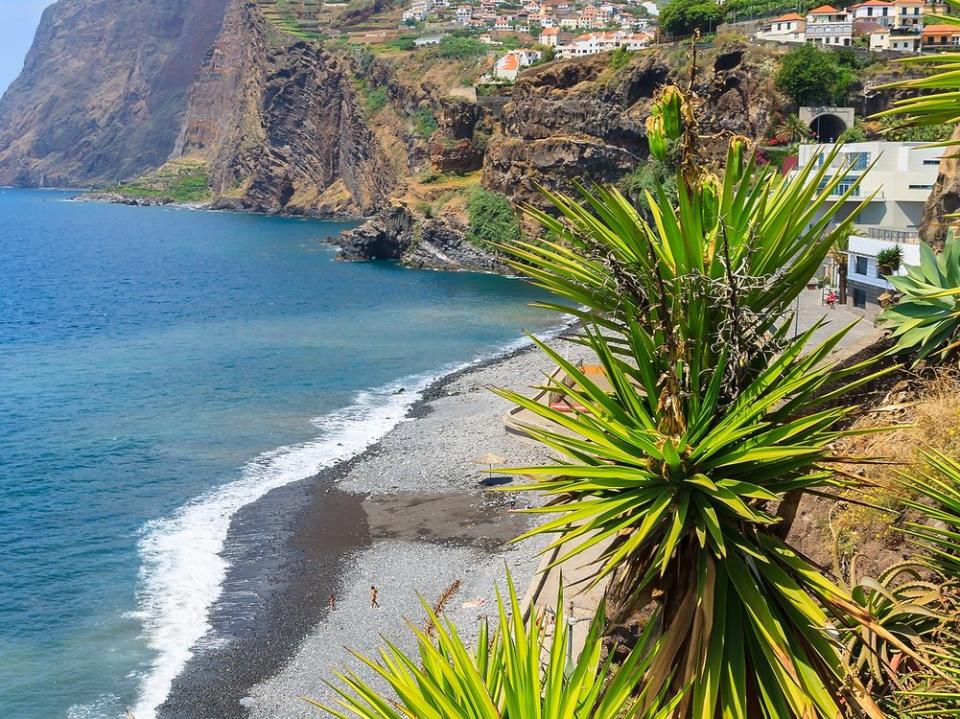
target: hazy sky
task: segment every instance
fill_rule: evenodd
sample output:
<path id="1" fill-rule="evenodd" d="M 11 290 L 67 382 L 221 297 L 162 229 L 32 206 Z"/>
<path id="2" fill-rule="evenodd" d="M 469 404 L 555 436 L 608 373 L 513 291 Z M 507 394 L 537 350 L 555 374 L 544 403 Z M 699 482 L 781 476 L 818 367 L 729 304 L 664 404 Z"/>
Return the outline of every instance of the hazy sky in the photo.
<path id="1" fill-rule="evenodd" d="M 29 48 L 38 22 L 43 9 L 54 0 L 0 0 L 0 95 L 4 92 L 9 84 L 16 78 L 22 68 L 24 58 Z"/>

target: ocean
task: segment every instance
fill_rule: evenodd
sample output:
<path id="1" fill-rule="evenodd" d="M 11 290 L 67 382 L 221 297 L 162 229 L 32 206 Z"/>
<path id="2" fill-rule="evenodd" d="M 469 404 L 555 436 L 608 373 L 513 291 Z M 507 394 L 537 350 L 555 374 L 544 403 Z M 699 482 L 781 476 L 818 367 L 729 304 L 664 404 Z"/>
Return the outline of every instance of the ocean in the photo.
<path id="1" fill-rule="evenodd" d="M 414 271 L 389 263 L 339 263 L 323 240 L 348 226 L 340 223 L 170 208 L 143 208 L 67 201 L 71 193 L 0 189 L 0 717 L 15 719 L 117 719 L 128 707 L 138 719 L 151 719 L 206 627 L 227 568 L 220 554 L 233 513 L 269 492 L 361 451 L 395 426 L 430 381 L 496 351 L 516 346 L 525 332 L 544 332 L 555 319 L 526 306 L 541 293 L 518 280 L 482 274 Z"/>

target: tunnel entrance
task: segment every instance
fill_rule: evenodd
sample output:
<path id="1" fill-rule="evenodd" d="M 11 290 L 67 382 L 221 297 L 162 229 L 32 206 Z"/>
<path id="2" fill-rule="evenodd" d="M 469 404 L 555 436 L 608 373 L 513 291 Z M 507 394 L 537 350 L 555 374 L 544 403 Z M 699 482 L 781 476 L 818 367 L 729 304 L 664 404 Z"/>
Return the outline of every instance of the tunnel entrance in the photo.
<path id="1" fill-rule="evenodd" d="M 819 143 L 834 143 L 848 127 L 845 121 L 836 115 L 827 113 L 816 116 L 810 123 L 809 126 L 814 135 L 814 139 Z"/>

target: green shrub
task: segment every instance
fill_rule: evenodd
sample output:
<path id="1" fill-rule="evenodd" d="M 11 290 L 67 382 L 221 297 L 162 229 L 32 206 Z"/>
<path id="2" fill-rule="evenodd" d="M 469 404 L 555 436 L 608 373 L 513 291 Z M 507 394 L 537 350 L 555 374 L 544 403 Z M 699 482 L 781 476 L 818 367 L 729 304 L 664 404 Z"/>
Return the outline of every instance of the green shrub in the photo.
<path id="1" fill-rule="evenodd" d="M 481 56 L 486 54 L 487 50 L 486 46 L 478 40 L 471 37 L 463 37 L 452 35 L 443 37 L 436 51 L 437 55 L 442 58 L 451 59 L 468 59 Z"/>
<path id="2" fill-rule="evenodd" d="M 437 121 L 431 110 L 427 109 L 421 109 L 414 113 L 413 117 L 414 133 L 425 139 L 429 139 L 437 129 L 438 125 Z"/>
<path id="3" fill-rule="evenodd" d="M 723 20 L 723 11 L 715 0 L 672 0 L 661 9 L 659 18 L 661 27 L 670 35 L 688 35 L 699 29 L 703 32 L 712 32 Z"/>
<path id="4" fill-rule="evenodd" d="M 876 259 L 879 272 L 884 275 L 890 275 L 899 270 L 903 255 L 902 249 L 900 245 L 883 249 L 877 255 Z"/>
<path id="5" fill-rule="evenodd" d="M 627 65 L 630 61 L 630 52 L 625 48 L 621 46 L 612 51 L 610 57 L 610 64 L 616 71 Z"/>
<path id="6" fill-rule="evenodd" d="M 804 44 L 793 49 L 784 56 L 775 78 L 776 87 L 784 92 L 798 105 L 818 104 L 836 102 L 842 99 L 853 79 L 853 73 L 847 65 L 841 66 L 834 54 L 821 51 L 812 45 Z"/>
<path id="7" fill-rule="evenodd" d="M 481 247 L 488 247 L 493 243 L 516 242 L 521 236 L 519 220 L 512 205 L 502 196 L 479 187 L 470 192 L 467 202 L 467 210 L 469 221 L 466 237 L 472 243 Z"/>

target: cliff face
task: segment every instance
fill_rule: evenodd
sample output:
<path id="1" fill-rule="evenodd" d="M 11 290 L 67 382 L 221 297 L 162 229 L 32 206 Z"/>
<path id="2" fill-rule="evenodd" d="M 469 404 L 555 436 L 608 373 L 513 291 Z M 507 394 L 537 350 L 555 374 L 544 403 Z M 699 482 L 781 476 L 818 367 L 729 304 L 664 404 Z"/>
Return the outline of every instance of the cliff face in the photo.
<path id="1" fill-rule="evenodd" d="M 383 202 L 396 183 L 396 171 L 381 151 L 360 111 L 348 63 L 307 42 L 279 43 L 274 32 L 253 5 L 239 0 L 230 0 L 223 29 L 190 92 L 189 108 L 174 156 L 206 162 L 211 186 L 219 206 L 294 213 L 369 213 Z"/>
<path id="2" fill-rule="evenodd" d="M 940 162 L 938 179 L 926 203 L 920 229 L 920 238 L 938 249 L 942 249 L 947 238 L 950 228 L 957 226 L 955 221 L 947 217 L 960 211 L 960 160 L 956 159 L 958 152 L 947 150 Z M 952 139 L 960 141 L 960 126 L 953 131 Z"/>
<path id="3" fill-rule="evenodd" d="M 278 32 L 249 0 L 61 0 L 46 10 L 23 72 L 0 102 L 0 185 L 107 185 L 139 176 L 172 160 L 187 160 L 206 171 L 217 206 L 297 213 L 368 213 L 380 206 L 397 184 L 397 167 L 386 158 L 360 109 L 349 61 L 325 52 L 318 46 Z"/>
<path id="4" fill-rule="evenodd" d="M 491 144 L 484 159 L 484 184 L 516 201 L 543 204 L 537 185 L 569 192 L 575 180 L 615 182 L 646 160 L 648 149 L 644 124 L 656 89 L 667 82 L 681 82 L 676 65 L 659 52 L 639 53 L 627 66 L 615 71 L 608 54 L 548 64 L 522 74 L 502 115 L 502 132 Z M 695 91 L 702 101 L 699 113 L 703 133 L 734 133 L 757 138 L 768 126 L 776 105 L 776 94 L 765 78 L 770 75 L 751 65 L 743 48 L 736 47 L 717 55 L 712 64 L 698 73 Z"/>
<path id="5" fill-rule="evenodd" d="M 61 0 L 45 10 L 22 73 L 0 100 L 0 184 L 55 185 L 107 183 L 132 177 L 163 163 L 174 148 L 186 107 L 187 91 L 221 27 L 226 0 Z"/>

